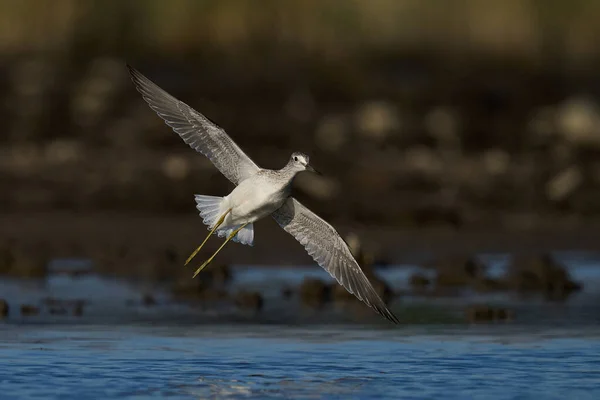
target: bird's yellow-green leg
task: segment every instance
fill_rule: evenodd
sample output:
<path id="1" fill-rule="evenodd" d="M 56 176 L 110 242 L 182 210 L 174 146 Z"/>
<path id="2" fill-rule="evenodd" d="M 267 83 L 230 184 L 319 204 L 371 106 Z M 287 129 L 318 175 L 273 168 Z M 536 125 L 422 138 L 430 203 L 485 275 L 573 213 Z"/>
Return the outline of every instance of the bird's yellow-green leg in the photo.
<path id="1" fill-rule="evenodd" d="M 225 212 L 215 224 L 205 239 L 198 247 L 187 259 L 184 265 L 187 265 L 195 256 L 198 253 L 218 227 L 223 223 L 227 215 L 231 212 L 231 208 Z"/>
<path id="2" fill-rule="evenodd" d="M 194 279 L 205 267 L 206 267 L 223 248 L 231 239 L 235 237 L 238 232 L 245 227 L 248 223 L 246 223 L 241 226 L 231 233 L 227 239 L 225 241 L 208 260 L 203 263 L 196 271 L 193 276 Z"/>

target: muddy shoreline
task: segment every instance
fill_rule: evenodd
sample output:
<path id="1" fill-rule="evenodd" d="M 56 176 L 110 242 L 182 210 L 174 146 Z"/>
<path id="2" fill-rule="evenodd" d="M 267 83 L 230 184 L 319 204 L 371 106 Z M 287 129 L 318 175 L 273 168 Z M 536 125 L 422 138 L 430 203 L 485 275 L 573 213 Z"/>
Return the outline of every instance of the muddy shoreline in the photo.
<path id="1" fill-rule="evenodd" d="M 24 278 L 30 282 L 43 282 L 51 288 L 54 282 L 69 282 L 75 287 L 96 277 L 146 288 L 129 300 L 123 299 L 118 306 L 142 310 L 168 304 L 157 294 L 166 291 L 174 304 L 187 304 L 218 316 L 217 320 L 287 321 L 286 313 L 276 312 L 277 318 L 268 310 L 282 302 L 292 304 L 319 319 L 320 309 L 341 308 L 340 319 L 351 315 L 361 320 L 376 320 L 376 315 L 356 300 L 315 265 L 299 244 L 270 220 L 257 223 L 257 239 L 254 247 L 231 245 L 199 279 L 191 280 L 190 269 L 182 267 L 184 260 L 207 232 L 196 215 L 149 215 L 126 213 L 36 213 L 0 214 L 0 253 L 5 283 Z M 409 319 L 443 321 L 435 298 L 461 302 L 451 311 L 452 321 L 512 321 L 516 308 L 488 301 L 498 295 L 518 299 L 527 305 L 538 305 L 538 299 L 559 305 L 583 289 L 596 289 L 577 279 L 573 280 L 569 266 L 543 255 L 558 251 L 599 251 L 597 238 L 600 226 L 591 223 L 584 229 L 570 227 L 567 222 L 546 229 L 512 230 L 392 229 L 335 224 L 344 237 L 350 232 L 360 239 L 360 250 L 355 255 L 379 294 Z M 88 293 L 71 300 L 72 292 L 63 288 L 56 292 L 50 306 L 40 300 L 19 304 L 21 316 L 87 315 Z M 494 276 L 489 265 L 475 257 L 482 253 L 503 253 L 512 259 L 501 277 Z M 259 280 L 269 295 L 250 284 L 238 281 L 238 267 L 253 270 L 264 266 L 269 271 Z M 310 266 L 312 271 L 293 268 L 300 278 L 293 284 L 277 281 L 277 271 L 269 268 Z M 376 268 L 386 264 L 411 266 L 405 277 L 389 279 L 384 275 L 397 269 Z M 4 299 L 14 313 L 18 291 Z M 70 268 L 65 258 L 92 261 Z M 208 255 L 221 243 L 214 237 L 205 250 Z M 415 309 L 410 303 L 399 305 L 414 296 L 418 301 Z M 94 307 L 107 308 L 106 300 L 97 300 Z M 228 317 L 226 310 L 232 307 L 238 310 Z"/>
<path id="2" fill-rule="evenodd" d="M 113 252 L 126 252 L 150 258 L 165 251 L 173 252 L 182 257 L 194 248 L 207 232 L 196 214 L 170 216 L 124 213 L 93 213 L 33 212 L 0 214 L 0 240 L 52 258 L 77 257 L 110 259 Z M 438 257 L 455 254 L 471 254 L 485 252 L 522 253 L 542 253 L 552 251 L 600 251 L 600 223 L 594 221 L 584 226 L 570 227 L 566 221 L 530 230 L 467 229 L 457 230 L 446 228 L 397 229 L 339 224 L 333 223 L 342 235 L 352 232 L 358 235 L 365 249 L 374 254 L 377 260 L 391 264 L 420 261 L 429 254 Z M 234 245 L 218 256 L 221 262 L 226 263 L 285 266 L 312 263 L 300 245 L 271 221 L 262 221 L 257 224 L 257 239 L 254 247 Z M 220 242 L 215 238 L 208 243 L 207 251 L 217 248 Z"/>

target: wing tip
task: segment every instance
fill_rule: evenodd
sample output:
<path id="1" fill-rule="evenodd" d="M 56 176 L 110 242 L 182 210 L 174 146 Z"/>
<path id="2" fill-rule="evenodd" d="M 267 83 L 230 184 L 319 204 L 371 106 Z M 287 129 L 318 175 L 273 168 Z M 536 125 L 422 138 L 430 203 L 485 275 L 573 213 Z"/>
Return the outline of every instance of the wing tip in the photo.
<path id="1" fill-rule="evenodd" d="M 396 315 L 390 310 L 386 307 L 384 312 L 380 312 L 380 314 L 386 318 L 386 319 L 395 324 L 399 326 L 400 322 Z"/>
<path id="2" fill-rule="evenodd" d="M 126 63 L 126 66 L 130 75 L 130 77 L 132 81 L 138 90 L 139 91 L 140 90 L 140 86 L 145 78 L 137 69 L 133 67 L 128 63 Z"/>
<path id="3" fill-rule="evenodd" d="M 354 295 L 370 307 L 377 313 L 391 322 L 395 324 L 400 324 L 400 321 L 396 315 L 391 311 L 386 303 L 375 291 L 370 283 L 367 278 L 368 284 L 371 290 L 371 297 L 367 297 L 363 298 L 354 293 Z"/>
<path id="4" fill-rule="evenodd" d="M 129 73 L 132 78 L 136 76 L 135 75 L 139 73 L 137 70 L 128 63 L 126 63 L 126 68 L 127 68 Z"/>
<path id="5" fill-rule="evenodd" d="M 132 77 L 138 76 L 142 74 L 134 67 L 131 64 L 127 63 L 125 65 L 129 72 Z"/>

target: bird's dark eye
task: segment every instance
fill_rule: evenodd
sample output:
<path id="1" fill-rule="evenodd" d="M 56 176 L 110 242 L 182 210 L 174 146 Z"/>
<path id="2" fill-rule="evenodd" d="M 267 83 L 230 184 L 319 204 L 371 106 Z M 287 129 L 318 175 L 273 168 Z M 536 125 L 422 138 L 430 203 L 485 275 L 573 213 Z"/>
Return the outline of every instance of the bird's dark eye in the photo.
<path id="1" fill-rule="evenodd" d="M 298 161 L 298 157 L 295 156 L 294 159 L 294 161 Z"/>

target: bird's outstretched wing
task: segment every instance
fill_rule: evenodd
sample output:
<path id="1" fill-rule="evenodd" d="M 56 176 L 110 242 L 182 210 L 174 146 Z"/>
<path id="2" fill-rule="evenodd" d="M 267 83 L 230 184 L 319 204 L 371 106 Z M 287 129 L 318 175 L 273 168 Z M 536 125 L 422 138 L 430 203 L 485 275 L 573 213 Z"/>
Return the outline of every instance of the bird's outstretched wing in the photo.
<path id="1" fill-rule="evenodd" d="M 347 290 L 387 319 L 394 323 L 399 323 L 398 319 L 387 307 L 378 295 L 354 258 L 347 245 L 334 228 L 295 199 L 291 197 L 286 200 L 283 206 L 272 214 L 278 224 L 304 246 L 309 255 Z"/>
<path id="2" fill-rule="evenodd" d="M 132 67 L 127 65 L 133 82 L 138 90 L 149 105 L 190 147 L 203 154 L 216 166 L 223 175 L 236 185 L 260 169 L 235 143 L 222 128 L 213 123 L 203 115 L 169 94 Z"/>

